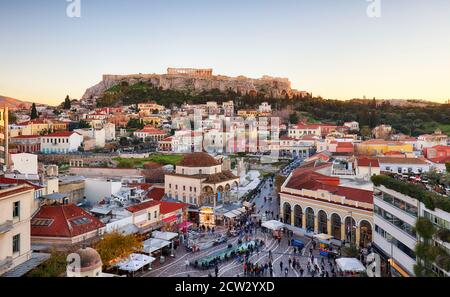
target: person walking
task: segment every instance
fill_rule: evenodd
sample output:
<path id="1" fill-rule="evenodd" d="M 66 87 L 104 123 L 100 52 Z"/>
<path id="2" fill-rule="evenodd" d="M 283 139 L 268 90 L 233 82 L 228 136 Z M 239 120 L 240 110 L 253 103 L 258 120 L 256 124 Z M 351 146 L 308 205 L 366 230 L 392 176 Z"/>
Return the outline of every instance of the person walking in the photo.
<path id="1" fill-rule="evenodd" d="M 283 263 L 281 260 L 279 266 L 280 264 L 280 270 L 282 273 L 283 269 Z"/>
<path id="2" fill-rule="evenodd" d="M 218 265 L 216 265 L 215 268 L 215 277 L 218 277 L 219 269 Z"/>
<path id="3" fill-rule="evenodd" d="M 286 278 L 288 275 L 288 268 L 286 267 L 284 273 Z"/>

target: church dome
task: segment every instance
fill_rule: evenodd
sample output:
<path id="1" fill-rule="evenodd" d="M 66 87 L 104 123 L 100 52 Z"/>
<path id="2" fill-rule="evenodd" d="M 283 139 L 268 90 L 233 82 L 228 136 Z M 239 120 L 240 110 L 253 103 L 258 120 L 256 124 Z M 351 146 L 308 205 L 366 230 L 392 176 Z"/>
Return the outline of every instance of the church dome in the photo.
<path id="1" fill-rule="evenodd" d="M 76 251 L 76 252 L 80 257 L 80 267 L 81 271 L 93 270 L 98 268 L 102 266 L 102 261 L 100 256 L 96 250 L 92 248 L 88 247 L 86 248 L 82 248 Z"/>
<path id="2" fill-rule="evenodd" d="M 178 166 L 187 167 L 210 167 L 220 165 L 220 163 L 213 158 L 213 157 L 206 153 L 202 152 L 196 152 L 194 153 L 186 154 L 182 160 L 178 165 Z"/>

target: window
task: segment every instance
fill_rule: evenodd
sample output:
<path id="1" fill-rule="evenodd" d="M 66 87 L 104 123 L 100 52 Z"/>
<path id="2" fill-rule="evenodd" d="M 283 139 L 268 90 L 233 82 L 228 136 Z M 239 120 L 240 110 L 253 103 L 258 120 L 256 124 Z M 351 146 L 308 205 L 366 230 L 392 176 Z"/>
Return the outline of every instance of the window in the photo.
<path id="1" fill-rule="evenodd" d="M 15 203 L 14 201 L 13 208 L 13 216 L 14 218 L 19 217 L 20 217 L 20 201 L 16 201 Z"/>
<path id="2" fill-rule="evenodd" d="M 169 188 L 171 188 L 171 184 L 169 184 Z"/>
<path id="3" fill-rule="evenodd" d="M 13 253 L 17 253 L 20 252 L 20 234 L 18 234 L 13 236 Z"/>
<path id="4" fill-rule="evenodd" d="M 152 220 L 152 215 L 150 211 L 148 214 L 148 220 Z"/>
<path id="5" fill-rule="evenodd" d="M 157 219 L 157 211 L 154 211 L 154 218 Z"/>

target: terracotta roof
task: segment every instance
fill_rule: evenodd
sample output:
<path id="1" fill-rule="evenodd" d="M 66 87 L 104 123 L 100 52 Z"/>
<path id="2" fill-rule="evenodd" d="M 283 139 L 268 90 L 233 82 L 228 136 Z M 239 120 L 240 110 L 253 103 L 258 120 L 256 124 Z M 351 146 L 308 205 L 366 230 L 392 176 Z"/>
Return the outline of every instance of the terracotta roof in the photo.
<path id="1" fill-rule="evenodd" d="M 145 191 L 150 189 L 153 185 L 154 184 L 146 183 L 133 183 L 129 184 L 130 186 L 140 188 L 138 189 L 144 190 L 145 190 Z"/>
<path id="2" fill-rule="evenodd" d="M 361 143 L 361 145 L 403 145 L 406 143 L 399 141 L 389 141 L 381 139 L 371 139 L 373 140 L 368 140 Z"/>
<path id="3" fill-rule="evenodd" d="M 47 135 L 41 136 L 44 137 L 69 137 L 73 134 L 75 134 L 82 135 L 76 132 L 70 131 L 61 131 L 59 132 L 55 132 Z"/>
<path id="4" fill-rule="evenodd" d="M 161 203 L 158 201 L 150 200 L 152 201 L 148 201 L 138 204 L 127 207 L 126 210 L 127 210 L 133 213 L 141 211 L 155 206 Z"/>
<path id="5" fill-rule="evenodd" d="M 165 192 L 164 188 L 152 188 L 147 195 L 147 198 L 152 199 L 156 201 L 160 201 L 163 197 L 165 193 Z"/>
<path id="6" fill-rule="evenodd" d="M 425 165 L 428 163 L 422 159 L 418 158 L 414 158 L 396 157 L 379 157 L 378 159 L 379 163 L 398 164 L 410 164 Z"/>
<path id="7" fill-rule="evenodd" d="M 141 133 L 154 134 L 163 135 L 167 134 L 166 132 L 162 130 L 154 129 L 145 128 L 143 129 L 135 131 Z"/>
<path id="8" fill-rule="evenodd" d="M 286 186 L 287 188 L 291 188 L 299 190 L 306 189 L 314 191 L 320 190 L 324 190 L 329 192 L 335 195 L 342 196 L 346 197 L 348 199 L 360 202 L 373 203 L 373 191 L 364 190 L 360 189 L 339 186 L 339 178 L 331 177 L 315 172 L 312 170 L 305 169 L 303 170 L 296 170 L 291 177 Z"/>
<path id="9" fill-rule="evenodd" d="M 172 136 L 168 137 L 167 137 L 159 141 L 160 142 L 171 142 L 173 138 Z"/>
<path id="10" fill-rule="evenodd" d="M 206 153 L 202 152 L 196 152 L 194 153 L 186 154 L 182 160 L 178 165 L 178 166 L 189 167 L 208 167 L 220 165 L 218 161 L 216 161 L 213 157 Z"/>
<path id="11" fill-rule="evenodd" d="M 12 137 L 12 139 L 27 139 L 34 138 L 38 138 L 41 136 L 39 135 L 19 135 L 21 136 Z"/>
<path id="12" fill-rule="evenodd" d="M 337 147 L 344 148 L 353 148 L 354 146 L 352 142 L 338 142 L 337 145 Z"/>
<path id="13" fill-rule="evenodd" d="M 429 158 L 428 160 L 434 163 L 441 164 L 449 163 L 450 161 L 450 156 L 445 156 L 447 157 L 443 157 Z"/>
<path id="14" fill-rule="evenodd" d="M 231 171 L 222 171 L 222 172 L 214 174 L 210 174 L 206 179 L 203 183 L 218 183 L 235 179 L 238 179 L 238 177 L 234 175 Z"/>
<path id="15" fill-rule="evenodd" d="M 357 164 L 358 166 L 367 167 L 371 166 L 372 167 L 380 167 L 379 162 L 377 159 L 373 158 L 368 158 L 362 157 L 364 158 L 358 158 L 357 160 Z"/>
<path id="16" fill-rule="evenodd" d="M 28 191 L 33 189 L 32 187 L 28 186 L 24 186 L 20 187 L 13 187 L 10 189 L 3 189 L 1 193 L 0 191 L 0 198 L 7 197 L 12 195 L 17 194 Z"/>
<path id="17" fill-rule="evenodd" d="M 105 224 L 76 205 L 70 204 L 60 205 L 52 206 L 46 205 L 41 207 L 41 208 L 31 221 L 31 236 L 56 237 L 75 237 L 96 230 L 105 226 Z M 46 223 L 41 224 L 41 221 Z"/>
<path id="18" fill-rule="evenodd" d="M 183 203 L 171 202 L 161 201 L 160 204 L 160 213 L 163 214 L 167 214 L 175 211 L 186 207 L 190 205 Z"/>
<path id="19" fill-rule="evenodd" d="M 38 189 L 42 189 L 43 187 L 36 185 L 26 180 L 12 179 L 13 178 L 0 177 L 0 184 L 20 185 L 24 184 L 30 186 L 36 190 Z"/>

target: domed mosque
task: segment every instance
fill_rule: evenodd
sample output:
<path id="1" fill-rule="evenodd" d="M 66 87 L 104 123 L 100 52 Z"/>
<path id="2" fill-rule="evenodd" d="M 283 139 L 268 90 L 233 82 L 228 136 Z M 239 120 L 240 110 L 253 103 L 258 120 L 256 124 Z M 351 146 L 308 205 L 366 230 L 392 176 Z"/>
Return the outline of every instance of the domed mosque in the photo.
<path id="1" fill-rule="evenodd" d="M 232 193 L 238 188 L 240 179 L 229 170 L 225 170 L 220 162 L 207 153 L 201 152 L 185 154 L 183 159 L 176 167 L 174 173 L 165 174 L 165 193 L 167 197 L 195 206 L 199 208 L 199 216 L 198 220 L 201 225 L 209 226 L 215 224 L 214 210 L 222 204 L 231 202 L 238 199 L 236 194 L 233 198 Z"/>

